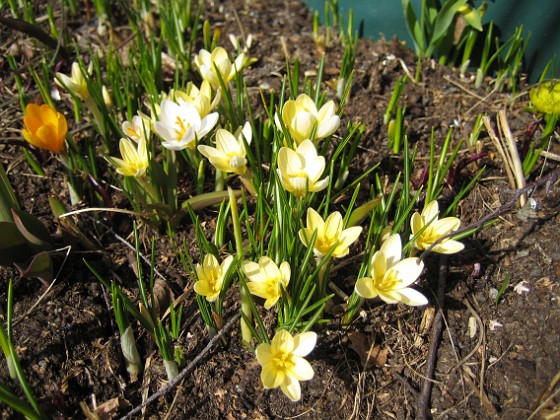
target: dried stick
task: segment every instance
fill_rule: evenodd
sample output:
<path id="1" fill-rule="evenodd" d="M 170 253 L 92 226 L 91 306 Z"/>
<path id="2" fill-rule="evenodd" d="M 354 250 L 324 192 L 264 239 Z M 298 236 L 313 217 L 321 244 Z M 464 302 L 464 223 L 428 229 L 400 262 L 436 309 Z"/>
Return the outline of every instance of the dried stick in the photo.
<path id="1" fill-rule="evenodd" d="M 443 254 L 440 257 L 440 266 L 438 282 L 437 301 L 439 308 L 436 314 L 430 339 L 430 348 L 428 354 L 422 387 L 419 397 L 417 400 L 416 418 L 424 420 L 430 417 L 429 405 L 433 383 L 432 378 L 434 373 L 437 354 L 443 328 L 443 314 L 445 294 L 445 290 L 448 271 L 447 260 L 447 255 Z"/>
<path id="2" fill-rule="evenodd" d="M 145 401 L 126 414 L 121 420 L 128 419 L 137 414 L 145 407 L 149 404 L 170 392 L 178 384 L 193 370 L 198 363 L 215 345 L 227 331 L 229 331 L 240 317 L 240 313 L 235 314 L 215 336 L 210 340 L 206 346 L 182 371 L 162 389 L 155 393 Z"/>

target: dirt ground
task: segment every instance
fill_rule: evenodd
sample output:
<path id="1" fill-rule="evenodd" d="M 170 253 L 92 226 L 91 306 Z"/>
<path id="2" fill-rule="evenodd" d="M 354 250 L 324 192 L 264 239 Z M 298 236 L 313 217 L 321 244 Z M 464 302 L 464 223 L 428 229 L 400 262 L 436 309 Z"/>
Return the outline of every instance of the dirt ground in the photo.
<path id="1" fill-rule="evenodd" d="M 265 391 L 259 379 L 260 368 L 254 356 L 241 345 L 235 328 L 226 334 L 225 342 L 207 351 L 180 385 L 145 408 L 145 418 L 254 419 L 283 418 L 417 418 L 430 351 L 434 346 L 436 361 L 428 412 L 435 419 L 493 418 L 520 419 L 559 415 L 558 378 L 560 371 L 560 223 L 560 188 L 553 177 L 529 191 L 534 208 L 515 208 L 501 215 L 498 222 L 465 240 L 466 250 L 443 261 L 433 255 L 426 260 L 430 273 L 438 273 L 441 264 L 449 266 L 449 272 L 441 278 L 423 276 L 419 284 L 431 302 L 423 309 L 374 302 L 365 305 L 361 316 L 347 329 L 339 326 L 342 300 L 336 297 L 329 313 L 335 320 L 321 331 L 317 349 L 309 356 L 316 378 L 302 384 L 302 401 L 292 404 L 279 390 Z M 147 367 L 138 381 L 130 383 L 123 363 L 109 295 L 82 262 L 85 258 L 98 272 L 121 283 L 134 297 L 138 292 L 130 258 L 133 254 L 116 235 L 130 240 L 132 220 L 125 214 L 95 221 L 85 215 L 77 221 L 98 245 L 98 250 L 73 252 L 68 258 L 55 257 L 60 273 L 52 289 L 34 306 L 46 289 L 38 280 L 15 280 L 14 341 L 28 380 L 43 409 L 53 418 L 83 418 L 82 402 L 92 409 L 110 400 L 116 404 L 109 416 L 120 417 L 165 385 L 165 371 L 152 341 L 140 334 L 139 349 Z M 497 112 L 504 109 L 520 149 L 528 140 L 528 128 L 535 116 L 527 111 L 528 91 L 525 85 L 514 95 L 496 92 L 490 79 L 477 91 L 470 76 L 425 60 L 420 84 L 408 83 L 401 101 L 407 106 L 406 124 L 410 143 L 418 148 L 415 177 L 419 177 L 427 162 L 431 130 L 440 144 L 452 125 L 454 142 L 468 137 L 477 114 L 485 113 L 494 120 Z M 245 71 L 247 86 L 258 104 L 259 90 L 279 92 L 286 69 L 286 52 L 292 61 L 298 57 L 302 72 L 316 72 L 321 56 L 312 38 L 312 15 L 297 1 L 232 0 L 207 2 L 203 15 L 222 30 L 222 45 L 226 46 L 227 34 L 254 36 L 251 55 L 259 60 Z M 374 42 L 360 39 L 353 86 L 343 121 L 361 121 L 367 128 L 351 171 L 357 175 L 379 162 L 381 176 L 393 180 L 403 160 L 389 154 L 383 117 L 396 81 L 408 70 L 415 73 L 416 56 L 396 40 Z M 46 199 L 51 192 L 65 200 L 62 169 L 52 157 L 45 162 L 47 177 L 36 177 L 21 153 L 21 110 L 5 52 L 17 43 L 16 61 L 36 65 L 42 52 L 40 44 L 25 43 L 26 35 L 3 29 L 0 36 L 0 157 L 24 209 L 41 218 L 55 235 L 57 228 Z M 198 314 L 191 279 L 186 275 L 168 238 L 159 232 L 143 231 L 144 238 L 157 234 L 156 267 L 176 295 L 188 290 L 184 332 L 178 341 L 189 364 L 209 343 L 205 328 Z M 460 204 L 458 214 L 464 226 L 475 223 L 512 200 L 514 194 L 506 179 L 502 160 L 483 131 L 482 150 L 493 154 L 476 163 L 487 168 L 480 182 Z M 326 84 L 336 79 L 344 49 L 335 42 L 326 48 Z M 445 280 L 441 342 L 432 338 L 438 288 Z M 357 274 L 347 265 L 336 271 L 332 281 L 350 294 Z M 555 163 L 541 163 L 527 181 L 535 183 L 559 169 Z M 7 280 L 18 277 L 12 268 L 0 268 L 0 303 L 5 306 Z M 175 243 L 194 240 L 193 226 L 186 222 L 181 225 Z M 77 37 L 91 32 L 95 22 L 69 21 Z M 443 191 L 448 199 L 473 172 L 470 166 L 457 176 L 457 184 Z M 0 363 L 0 382 L 16 391 L 3 359 Z M 31 100 L 39 96 L 32 80 L 27 77 L 25 89 Z M 240 309 L 232 294 L 225 321 Z M 510 283 L 497 304 L 496 295 L 507 277 Z M 0 407 L 3 418 L 17 418 L 10 409 Z M 127 207 L 126 201 L 116 193 L 115 206 Z M 364 364 L 367 352 L 373 355 L 374 363 Z M 56 63 L 68 70 L 72 60 Z M 193 242 L 193 259 L 198 262 L 198 252 Z M 558 141 L 554 139 L 552 152 L 558 153 Z M 124 39 L 128 28 L 119 28 Z M 213 218 L 210 211 L 200 217 Z"/>

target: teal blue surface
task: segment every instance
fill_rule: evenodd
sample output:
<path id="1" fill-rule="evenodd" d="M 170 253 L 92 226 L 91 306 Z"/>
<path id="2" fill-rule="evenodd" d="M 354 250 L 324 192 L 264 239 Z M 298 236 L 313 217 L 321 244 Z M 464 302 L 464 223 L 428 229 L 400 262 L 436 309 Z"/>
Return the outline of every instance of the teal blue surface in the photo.
<path id="1" fill-rule="evenodd" d="M 487 12 L 483 19 L 483 24 L 487 24 L 493 19 L 501 33 L 501 39 L 505 40 L 513 34 L 517 26 L 524 24 L 524 34 L 531 33 L 531 39 L 526 51 L 525 70 L 530 74 L 532 82 L 537 80 L 546 64 L 555 54 L 557 58 L 556 69 L 548 76 L 560 78 L 560 0 L 489 0 Z M 349 9 L 353 9 L 354 15 L 354 27 L 360 30 L 360 35 L 373 39 L 379 39 L 382 33 L 388 40 L 395 36 L 405 41 L 409 47 L 414 48 L 411 39 L 406 29 L 401 0 L 339 0 L 340 13 L 342 21 L 346 23 Z M 324 20 L 325 0 L 301 0 L 313 10 L 318 10 Z M 412 0 L 415 10 L 420 11 L 421 0 Z M 481 3 L 475 2 L 476 6 Z"/>

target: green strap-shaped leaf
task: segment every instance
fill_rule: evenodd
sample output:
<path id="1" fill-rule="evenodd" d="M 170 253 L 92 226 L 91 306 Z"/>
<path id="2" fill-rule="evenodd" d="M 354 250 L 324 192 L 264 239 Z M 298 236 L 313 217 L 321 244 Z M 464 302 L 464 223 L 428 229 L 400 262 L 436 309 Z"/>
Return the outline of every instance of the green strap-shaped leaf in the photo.
<path id="1" fill-rule="evenodd" d="M 0 221 L 10 222 L 13 221 L 11 209 L 19 209 L 19 207 L 14 191 L 5 171 L 2 165 L 0 163 Z"/>
<path id="2" fill-rule="evenodd" d="M 2 236 L 2 240 L 0 240 L 0 266 L 8 266 L 16 262 L 26 261 L 31 255 L 31 250 L 26 240 L 13 222 L 6 222 L 2 221 L 0 224 L 0 231 Z"/>
<path id="3" fill-rule="evenodd" d="M 28 263 L 22 264 L 15 264 L 19 270 L 22 277 L 31 278 L 39 278 L 46 284 L 52 282 L 54 275 L 53 262 L 48 252 L 40 252 L 32 257 L 32 258 Z"/>
<path id="4" fill-rule="evenodd" d="M 38 251 L 44 251 L 53 249 L 50 233 L 48 231 L 41 221 L 34 216 L 21 210 L 12 209 L 12 215 L 15 223 L 18 229 L 28 242 L 33 247 Z"/>
<path id="5" fill-rule="evenodd" d="M 456 14 L 459 8 L 465 5 L 467 0 L 457 0 L 459 1 L 448 0 L 443 5 L 437 16 L 434 26 L 433 31 L 426 54 L 428 56 L 430 56 L 441 39 L 445 37 L 450 28 Z"/>

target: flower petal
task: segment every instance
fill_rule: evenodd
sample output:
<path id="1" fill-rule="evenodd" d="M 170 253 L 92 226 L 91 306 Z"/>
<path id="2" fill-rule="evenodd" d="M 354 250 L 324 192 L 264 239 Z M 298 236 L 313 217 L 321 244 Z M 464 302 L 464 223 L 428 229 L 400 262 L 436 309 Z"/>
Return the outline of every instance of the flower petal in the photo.
<path id="1" fill-rule="evenodd" d="M 427 205 L 425 207 L 422 212 L 422 217 L 424 221 L 424 224 L 426 224 L 433 220 L 437 220 L 437 217 L 439 213 L 439 209 L 437 200 L 433 200 Z"/>
<path id="2" fill-rule="evenodd" d="M 309 331 L 304 333 L 298 334 L 294 337 L 294 347 L 293 354 L 297 355 L 302 357 L 308 355 L 314 348 L 316 344 L 317 340 L 317 333 Z"/>
<path id="3" fill-rule="evenodd" d="M 411 288 L 405 288 L 397 291 L 401 296 L 401 301 L 406 304 L 412 306 L 420 306 L 428 304 L 427 298 L 421 293 Z"/>
<path id="4" fill-rule="evenodd" d="M 288 376 L 287 375 L 281 385 L 281 388 L 285 395 L 292 401 L 299 401 L 301 398 L 301 387 L 299 381 L 295 378 Z"/>
<path id="5" fill-rule="evenodd" d="M 407 258 L 400 261 L 387 271 L 386 276 L 393 276 L 399 281 L 399 285 L 394 289 L 399 289 L 407 286 L 415 282 L 420 275 L 423 269 L 424 265 L 422 261 L 418 258 Z"/>
<path id="6" fill-rule="evenodd" d="M 433 251 L 437 253 L 448 254 L 452 254 L 457 253 L 463 250 L 464 248 L 464 244 L 458 241 L 452 240 L 447 240 L 437 245 L 433 248 Z"/>
<path id="7" fill-rule="evenodd" d="M 291 360 L 295 363 L 292 369 L 290 370 L 290 374 L 298 380 L 300 381 L 313 379 L 314 375 L 314 371 L 310 363 L 302 357 L 298 356 L 293 356 Z"/>
<path id="8" fill-rule="evenodd" d="M 402 258 L 402 245 L 400 235 L 396 233 L 389 236 L 390 237 L 386 240 L 384 242 L 380 249 L 380 250 L 385 256 L 386 260 L 387 268 L 391 267 Z"/>
<path id="9" fill-rule="evenodd" d="M 355 290 L 358 295 L 364 298 L 371 299 L 377 297 L 379 293 L 375 287 L 375 284 L 372 278 L 364 277 L 357 280 L 355 286 Z"/>

